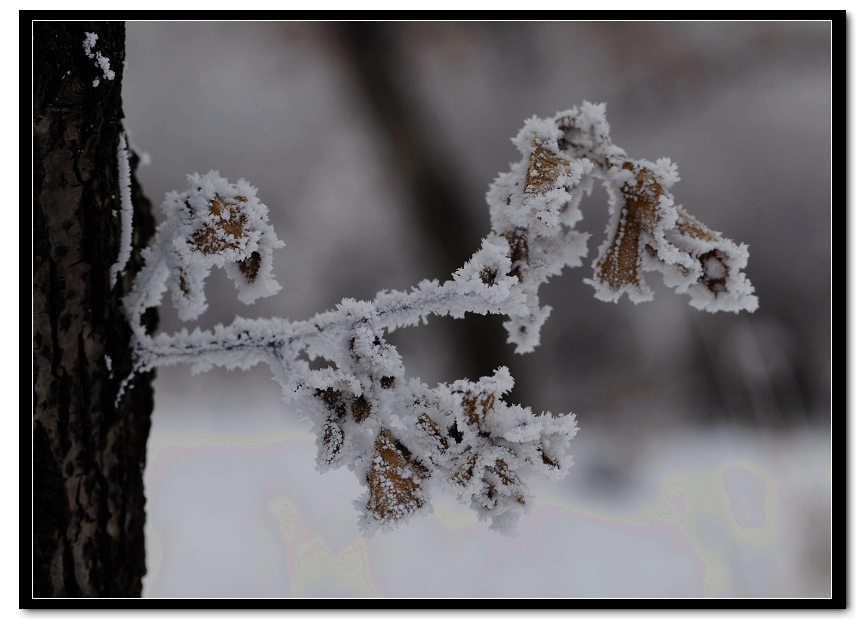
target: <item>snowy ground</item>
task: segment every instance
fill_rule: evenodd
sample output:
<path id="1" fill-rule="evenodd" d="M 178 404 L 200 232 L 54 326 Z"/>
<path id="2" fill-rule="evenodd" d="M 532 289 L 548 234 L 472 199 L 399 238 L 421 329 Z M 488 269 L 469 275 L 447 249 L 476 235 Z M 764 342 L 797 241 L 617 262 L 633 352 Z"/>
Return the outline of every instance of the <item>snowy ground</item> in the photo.
<path id="1" fill-rule="evenodd" d="M 321 475 L 314 471 L 314 437 L 278 398 L 277 386 L 256 372 L 237 375 L 237 388 L 227 388 L 224 375 L 191 377 L 184 369 L 164 369 L 160 377 L 173 380 L 167 392 L 159 387 L 145 483 L 148 499 L 148 574 L 143 585 L 145 597 L 823 597 L 829 595 L 831 459 L 828 434 L 799 432 L 788 435 L 697 431 L 660 435 L 644 444 L 624 482 L 612 482 L 618 467 L 597 465 L 613 438 L 582 431 L 572 445 L 576 463 L 564 483 L 535 483 L 536 507 L 520 524 L 515 539 L 490 532 L 469 509 L 442 495 L 434 504 L 435 513 L 370 539 L 359 535 L 353 503 L 363 493 L 355 477 L 345 469 Z M 188 379 L 188 397 L 174 393 Z"/>

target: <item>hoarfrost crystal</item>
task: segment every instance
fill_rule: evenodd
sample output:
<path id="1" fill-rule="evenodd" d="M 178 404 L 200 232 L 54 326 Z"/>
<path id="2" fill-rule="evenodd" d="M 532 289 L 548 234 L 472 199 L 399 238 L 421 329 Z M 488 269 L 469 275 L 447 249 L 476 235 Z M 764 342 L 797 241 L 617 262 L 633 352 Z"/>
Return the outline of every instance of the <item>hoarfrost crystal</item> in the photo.
<path id="1" fill-rule="evenodd" d="M 92 50 L 95 46 L 99 35 L 86 31 L 83 46 L 86 56 L 94 61 L 96 66 L 102 71 L 102 76 L 107 80 L 113 80 L 116 74 L 111 70 L 109 60 L 98 51 L 94 53 Z M 100 84 L 100 78 L 95 78 L 93 82 L 94 88 Z"/>

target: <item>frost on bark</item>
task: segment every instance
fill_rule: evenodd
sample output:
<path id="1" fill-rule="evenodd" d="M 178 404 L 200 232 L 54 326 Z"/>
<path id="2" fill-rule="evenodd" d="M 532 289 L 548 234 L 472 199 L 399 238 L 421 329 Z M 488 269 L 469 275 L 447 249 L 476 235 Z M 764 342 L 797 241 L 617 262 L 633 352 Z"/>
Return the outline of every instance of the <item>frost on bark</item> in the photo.
<path id="1" fill-rule="evenodd" d="M 143 472 L 153 399 L 152 373 L 139 374 L 114 406 L 120 383 L 131 372 L 130 329 L 119 303 L 141 265 L 140 250 L 155 230 L 150 204 L 132 177 L 131 198 L 134 211 L 130 258 L 113 283 L 109 269 L 122 257 L 122 212 L 118 149 L 123 131 L 121 93 L 126 28 L 122 22 L 34 22 L 33 29 L 33 433 L 33 597 L 139 597 L 145 568 Z M 156 328 L 156 311 L 148 311 L 144 318 L 148 329 Z"/>

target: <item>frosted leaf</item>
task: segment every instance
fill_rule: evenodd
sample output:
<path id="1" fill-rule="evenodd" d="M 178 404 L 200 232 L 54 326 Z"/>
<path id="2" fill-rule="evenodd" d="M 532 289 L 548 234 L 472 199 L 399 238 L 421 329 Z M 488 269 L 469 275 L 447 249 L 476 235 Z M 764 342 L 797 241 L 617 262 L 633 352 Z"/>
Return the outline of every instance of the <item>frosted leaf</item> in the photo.
<path id="1" fill-rule="evenodd" d="M 699 266 L 691 266 L 697 270 L 689 274 L 683 273 L 680 267 L 666 264 L 650 255 L 647 259 L 647 269 L 656 269 L 662 272 L 666 285 L 691 296 L 690 305 L 710 312 L 747 310 L 752 313 L 758 306 L 758 299 L 753 293 L 753 287 L 743 272 L 749 258 L 748 245 L 735 243 L 708 228 L 685 211 L 681 206 L 676 206 L 677 215 L 674 229 L 668 230 L 666 237 L 671 244 L 697 262 Z"/>
<path id="2" fill-rule="evenodd" d="M 281 288 L 273 276 L 273 250 L 284 246 L 268 222 L 268 209 L 256 196 L 257 190 L 242 179 L 235 184 L 230 183 L 214 170 L 204 175 L 194 174 L 187 177 L 189 188 L 181 193 L 167 192 L 162 207 L 168 219 L 157 230 L 157 242 L 151 246 L 151 256 L 156 264 L 165 265 L 168 271 L 167 283 L 180 319 L 187 320 L 197 318 L 207 307 L 203 284 L 214 266 L 223 268 L 238 290 L 238 300 L 248 304 L 259 298 L 275 294 Z"/>
<path id="3" fill-rule="evenodd" d="M 602 179 L 608 193 L 610 218 L 604 240 L 592 265 L 595 274 L 586 282 L 593 286 L 599 299 L 616 302 L 625 293 L 634 303 L 650 300 L 653 296 L 644 279 L 648 270 L 660 270 L 667 285 L 691 296 L 690 306 L 711 311 L 754 311 L 758 304 L 753 288 L 743 273 L 747 260 L 747 246 L 738 245 L 707 228 L 674 202 L 670 189 L 679 179 L 676 165 L 666 157 L 653 162 L 630 159 L 624 151 L 611 143 L 603 107 L 584 103 L 582 107 L 558 113 L 555 119 L 562 133 L 559 146 L 568 156 L 589 159 L 596 167 L 590 175 Z"/>
<path id="4" fill-rule="evenodd" d="M 672 181 L 669 171 L 659 175 L 654 164 L 624 162 L 621 170 L 633 173 L 630 178 L 622 180 L 619 190 L 611 193 L 611 221 L 607 239 L 599 249 L 599 256 L 593 264 L 595 275 L 589 282 L 595 287 L 599 298 L 606 301 L 616 301 L 625 292 L 635 302 L 651 299 L 652 294 L 645 282 L 645 271 L 657 270 L 662 273 L 666 285 L 691 295 L 690 305 L 713 312 L 720 310 L 755 310 L 758 304 L 752 286 L 741 271 L 747 263 L 747 247 L 723 238 L 692 217 L 680 206 L 676 206 L 662 181 Z"/>
<path id="5" fill-rule="evenodd" d="M 369 525 L 385 529 L 392 527 L 396 522 L 416 512 L 429 502 L 428 493 L 424 491 L 424 482 L 429 476 L 429 471 L 421 464 L 412 460 L 411 454 L 406 447 L 397 440 L 389 430 L 382 430 L 374 442 L 374 454 L 368 475 L 369 481 L 369 497 L 366 503 L 364 513 Z"/>
<path id="6" fill-rule="evenodd" d="M 522 153 L 522 160 L 511 165 L 511 170 L 498 176 L 491 186 L 487 196 L 494 234 L 508 241 L 509 274 L 519 280 L 515 288 L 524 294 L 526 309 L 511 311 L 505 324 L 509 342 L 516 344 L 518 353 L 531 352 L 540 341 L 540 329 L 550 312 L 549 307 L 541 307 L 537 297 L 538 288 L 567 266 L 580 266 L 587 251 L 585 244 L 589 235 L 570 230 L 581 217 L 578 207 L 573 206 L 572 189 L 586 190 L 580 186 L 594 167 L 589 159 L 572 157 L 560 149 L 563 132 L 554 119 L 532 117 L 512 141 Z"/>

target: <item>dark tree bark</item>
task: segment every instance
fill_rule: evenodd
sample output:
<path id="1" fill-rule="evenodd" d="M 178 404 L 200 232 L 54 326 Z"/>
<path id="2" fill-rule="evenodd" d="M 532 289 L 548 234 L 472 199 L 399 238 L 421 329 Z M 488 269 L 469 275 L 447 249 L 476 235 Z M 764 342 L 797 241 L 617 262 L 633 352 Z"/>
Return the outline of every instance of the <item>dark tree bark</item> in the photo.
<path id="1" fill-rule="evenodd" d="M 35 22 L 33 29 L 34 80 L 33 303 L 33 597 L 140 597 L 145 572 L 143 472 L 153 399 L 152 374 L 139 375 L 114 406 L 120 383 L 131 372 L 130 330 L 119 303 L 141 263 L 139 253 L 155 229 L 150 206 L 133 179 L 133 256 L 112 288 L 108 270 L 118 258 L 121 234 L 118 147 L 122 126 L 121 86 L 125 51 L 125 25 L 121 22 Z M 98 34 L 95 50 L 107 59 L 115 75 L 110 81 L 83 49 L 86 31 Z M 148 327 L 156 327 L 155 313 L 148 313 Z"/>

